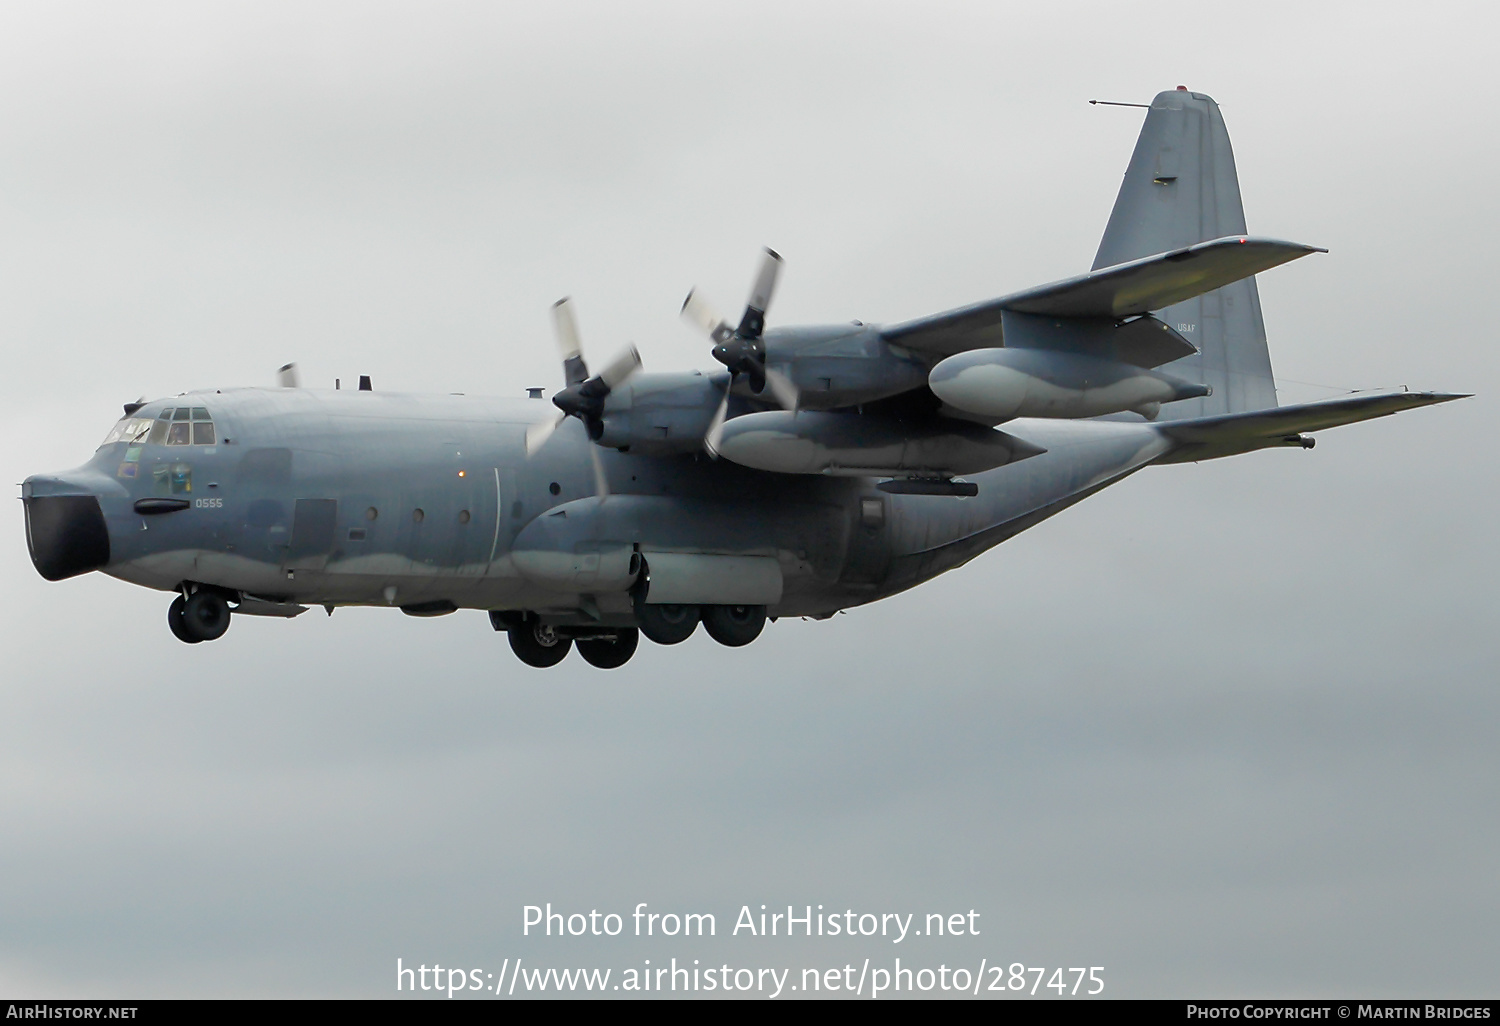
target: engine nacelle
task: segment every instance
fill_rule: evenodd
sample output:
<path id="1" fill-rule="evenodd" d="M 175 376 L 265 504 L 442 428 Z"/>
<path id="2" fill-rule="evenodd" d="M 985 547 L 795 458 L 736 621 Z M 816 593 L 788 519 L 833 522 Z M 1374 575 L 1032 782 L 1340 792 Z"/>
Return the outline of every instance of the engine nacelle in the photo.
<path id="1" fill-rule="evenodd" d="M 1021 417 L 1052 418 L 1086 418 L 1133 410 L 1152 420 L 1162 404 L 1211 394 L 1211 387 L 1127 363 L 1071 353 L 1025 348 L 977 349 L 950 357 L 936 365 L 929 376 L 929 387 L 942 401 L 959 410 L 999 420 Z"/>
<path id="2" fill-rule="evenodd" d="M 768 365 L 784 374 L 799 390 L 799 409 L 822 410 L 852 407 L 923 387 L 929 369 L 920 359 L 886 343 L 878 327 L 859 324 L 772 329 L 765 334 Z"/>
<path id="3" fill-rule="evenodd" d="M 637 374 L 623 387 L 612 392 L 605 401 L 601 435 L 596 440 L 599 444 L 651 456 L 659 456 L 702 451 L 702 442 L 722 396 L 723 376 L 713 377 L 695 373 Z"/>

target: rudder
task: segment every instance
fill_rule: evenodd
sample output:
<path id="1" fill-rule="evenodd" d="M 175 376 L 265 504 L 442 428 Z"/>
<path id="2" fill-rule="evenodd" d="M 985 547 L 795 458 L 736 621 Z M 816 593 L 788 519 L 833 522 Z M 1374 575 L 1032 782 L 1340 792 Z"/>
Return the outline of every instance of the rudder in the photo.
<path id="1" fill-rule="evenodd" d="M 1246 234 L 1246 225 L 1230 139 L 1217 104 L 1209 96 L 1179 88 L 1157 94 L 1149 109 L 1092 268 L 1097 269 L 1223 237 Z M 1173 403 L 1162 408 L 1160 420 L 1173 420 L 1272 408 L 1278 406 L 1256 282 L 1253 276 L 1155 312 L 1199 348 L 1199 353 L 1162 366 L 1161 371 L 1213 387 L 1212 396 Z"/>

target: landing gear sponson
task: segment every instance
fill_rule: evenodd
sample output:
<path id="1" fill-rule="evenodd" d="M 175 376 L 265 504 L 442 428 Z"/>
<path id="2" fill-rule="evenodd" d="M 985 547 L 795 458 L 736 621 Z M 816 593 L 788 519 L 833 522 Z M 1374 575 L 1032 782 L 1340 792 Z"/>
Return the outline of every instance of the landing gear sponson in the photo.
<path id="1" fill-rule="evenodd" d="M 587 663 L 604 670 L 623 666 L 636 651 L 641 635 L 660 645 L 680 644 L 692 635 L 700 622 L 713 640 L 730 647 L 741 647 L 755 640 L 763 630 L 767 619 L 765 606 L 663 605 L 636 603 L 635 610 L 638 627 L 581 627 L 544 624 L 535 614 L 507 611 L 490 611 L 493 629 L 506 632 L 513 652 L 526 665 L 542 668 L 558 665 L 574 646 Z"/>

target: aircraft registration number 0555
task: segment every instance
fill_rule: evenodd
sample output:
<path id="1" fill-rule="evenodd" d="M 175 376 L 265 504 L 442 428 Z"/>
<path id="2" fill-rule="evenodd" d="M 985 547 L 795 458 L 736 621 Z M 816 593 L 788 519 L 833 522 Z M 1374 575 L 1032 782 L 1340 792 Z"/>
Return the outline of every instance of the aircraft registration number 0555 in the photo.
<path id="1" fill-rule="evenodd" d="M 214 497 L 210 498 L 199 498 L 194 500 L 194 504 L 195 508 L 222 508 L 223 504 L 222 498 Z"/>

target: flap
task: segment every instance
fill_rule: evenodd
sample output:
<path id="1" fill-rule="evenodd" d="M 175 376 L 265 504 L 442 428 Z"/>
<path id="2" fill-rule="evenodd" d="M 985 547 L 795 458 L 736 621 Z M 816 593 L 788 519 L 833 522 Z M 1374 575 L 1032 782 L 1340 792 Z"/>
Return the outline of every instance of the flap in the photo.
<path id="1" fill-rule="evenodd" d="M 1163 322 L 1149 315 L 1121 322 L 1112 318 L 1084 318 L 1047 316 L 1003 310 L 1002 321 L 1005 349 L 1031 348 L 1083 354 L 1150 369 L 1195 354 L 1199 351 L 1180 334 Z"/>
<path id="2" fill-rule="evenodd" d="M 1301 244 L 1235 235 L 1101 269 L 978 304 L 889 327 L 881 333 L 888 342 L 927 353 L 946 356 L 976 348 L 990 348 L 1003 346 L 1002 311 L 1079 318 L 1126 318 L 1165 308 L 1305 255 L 1326 250 Z"/>

